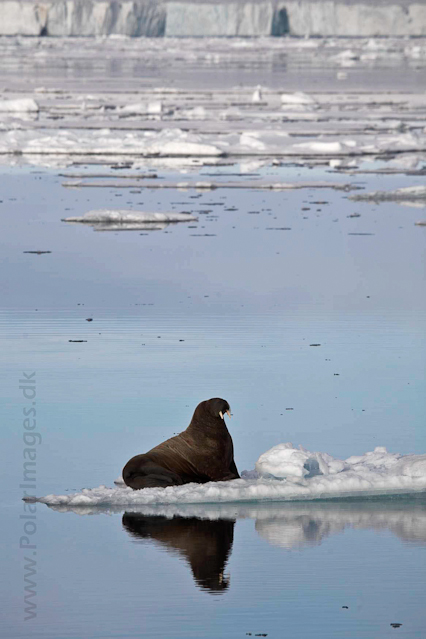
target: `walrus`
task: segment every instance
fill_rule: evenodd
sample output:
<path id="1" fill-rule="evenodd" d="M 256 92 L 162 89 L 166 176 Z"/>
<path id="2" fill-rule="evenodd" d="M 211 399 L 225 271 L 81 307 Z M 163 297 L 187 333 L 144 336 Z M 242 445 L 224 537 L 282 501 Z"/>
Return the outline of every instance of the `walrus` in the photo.
<path id="1" fill-rule="evenodd" d="M 163 516 L 148 516 L 137 513 L 125 512 L 122 519 L 123 528 L 136 540 L 151 540 L 157 543 L 174 554 L 178 553 L 182 557 L 186 559 L 190 566 L 196 583 L 201 590 L 214 594 L 222 594 L 229 586 L 229 578 L 224 575 L 225 566 L 232 550 L 235 520 L 228 520 L 220 519 L 211 521 L 194 517 L 188 517 L 175 516 L 171 519 Z"/>
<path id="2" fill-rule="evenodd" d="M 233 442 L 224 420 L 225 413 L 231 416 L 229 402 L 220 398 L 213 398 L 202 402 L 196 407 L 191 422 L 185 431 L 165 441 L 144 454 L 137 455 L 129 460 L 123 469 L 122 476 L 126 485 L 136 490 L 151 487 L 175 486 L 193 482 L 198 483 L 232 480 L 240 477 L 233 457 Z"/>

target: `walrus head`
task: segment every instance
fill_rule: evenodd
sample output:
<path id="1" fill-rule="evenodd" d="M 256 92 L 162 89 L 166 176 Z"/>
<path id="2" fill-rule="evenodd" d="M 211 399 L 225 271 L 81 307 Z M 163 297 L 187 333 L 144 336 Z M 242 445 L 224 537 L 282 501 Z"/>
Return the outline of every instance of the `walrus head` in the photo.
<path id="1" fill-rule="evenodd" d="M 228 414 L 231 418 L 231 412 L 229 404 L 227 401 L 221 398 L 213 398 L 206 401 L 205 404 L 206 409 L 215 417 L 219 417 L 224 420 L 224 413 Z"/>
<path id="2" fill-rule="evenodd" d="M 195 421 L 208 419 L 212 417 L 215 418 L 224 419 L 224 415 L 227 414 L 231 417 L 230 407 L 228 402 L 221 398 L 211 398 L 213 399 L 206 400 L 200 403 L 196 408 L 194 414 L 193 419 L 197 420 Z"/>

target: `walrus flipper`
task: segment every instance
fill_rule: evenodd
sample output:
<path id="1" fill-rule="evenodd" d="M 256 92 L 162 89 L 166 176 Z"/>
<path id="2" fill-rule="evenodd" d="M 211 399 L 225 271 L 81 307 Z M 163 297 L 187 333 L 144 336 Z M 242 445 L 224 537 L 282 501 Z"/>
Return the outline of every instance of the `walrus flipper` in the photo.
<path id="1" fill-rule="evenodd" d="M 136 490 L 146 488 L 182 485 L 184 483 L 181 477 L 176 473 L 165 468 L 146 458 L 144 454 L 130 460 L 123 470 L 123 479 L 126 485 Z"/>
<path id="2" fill-rule="evenodd" d="M 230 467 L 230 474 L 231 472 L 234 476 L 235 475 L 232 479 L 236 479 L 240 478 L 239 472 L 238 471 L 234 460 L 232 460 Z"/>

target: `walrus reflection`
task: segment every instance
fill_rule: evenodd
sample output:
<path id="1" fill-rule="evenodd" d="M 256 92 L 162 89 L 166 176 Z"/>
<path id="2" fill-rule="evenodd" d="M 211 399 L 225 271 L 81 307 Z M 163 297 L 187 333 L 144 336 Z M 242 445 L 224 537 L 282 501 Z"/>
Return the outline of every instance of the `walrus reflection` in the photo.
<path id="1" fill-rule="evenodd" d="M 224 569 L 232 549 L 235 520 L 221 519 L 212 521 L 195 517 L 188 518 L 175 516 L 171 519 L 164 516 L 145 516 L 138 513 L 127 513 L 123 515 L 122 522 L 123 526 L 131 536 L 137 539 L 146 539 L 156 541 L 171 552 L 175 551 L 190 564 L 194 579 L 199 588 L 213 594 L 222 594 L 229 586 L 229 579 L 224 576 Z"/>

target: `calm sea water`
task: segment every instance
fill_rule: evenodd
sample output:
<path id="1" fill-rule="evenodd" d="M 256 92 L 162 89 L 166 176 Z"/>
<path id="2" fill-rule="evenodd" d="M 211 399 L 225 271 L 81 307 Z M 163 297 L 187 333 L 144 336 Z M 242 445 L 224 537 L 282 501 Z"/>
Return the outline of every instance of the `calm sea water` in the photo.
<path id="1" fill-rule="evenodd" d="M 34 520 L 23 519 L 23 409 L 26 404 L 19 379 L 35 372 L 37 424 L 37 495 L 111 484 L 129 457 L 186 428 L 197 402 L 216 395 L 228 399 L 234 415 L 230 423 L 238 469 L 252 469 L 260 453 L 285 440 L 343 458 L 382 446 L 396 453 L 423 453 L 426 449 L 424 425 L 425 363 L 424 228 L 413 225 L 425 212 L 391 203 L 379 204 L 349 202 L 346 191 L 307 189 L 286 192 L 218 190 L 213 192 L 97 189 L 65 189 L 57 170 L 3 169 L 0 220 L 2 312 L 0 316 L 1 350 L 2 486 L 3 569 L 1 573 L 4 637 L 242 637 L 264 633 L 271 637 L 425 637 L 424 602 L 426 516 L 424 500 L 333 504 L 257 504 L 172 512 L 58 512 L 38 505 Z M 196 212 L 200 221 L 149 232 L 96 232 L 86 226 L 64 224 L 61 218 L 104 207 Z M 261 170 L 270 179 L 349 181 L 323 171 L 279 167 Z M 420 183 L 421 178 L 363 176 L 358 185 L 373 191 Z M 33 564 L 37 618 L 25 621 L 24 590 L 29 558 Z M 31 528 L 34 521 L 31 554 L 19 545 Z M 214 172 L 235 172 L 239 167 L 222 167 Z M 42 256 L 24 252 L 37 250 L 52 251 Z"/>

